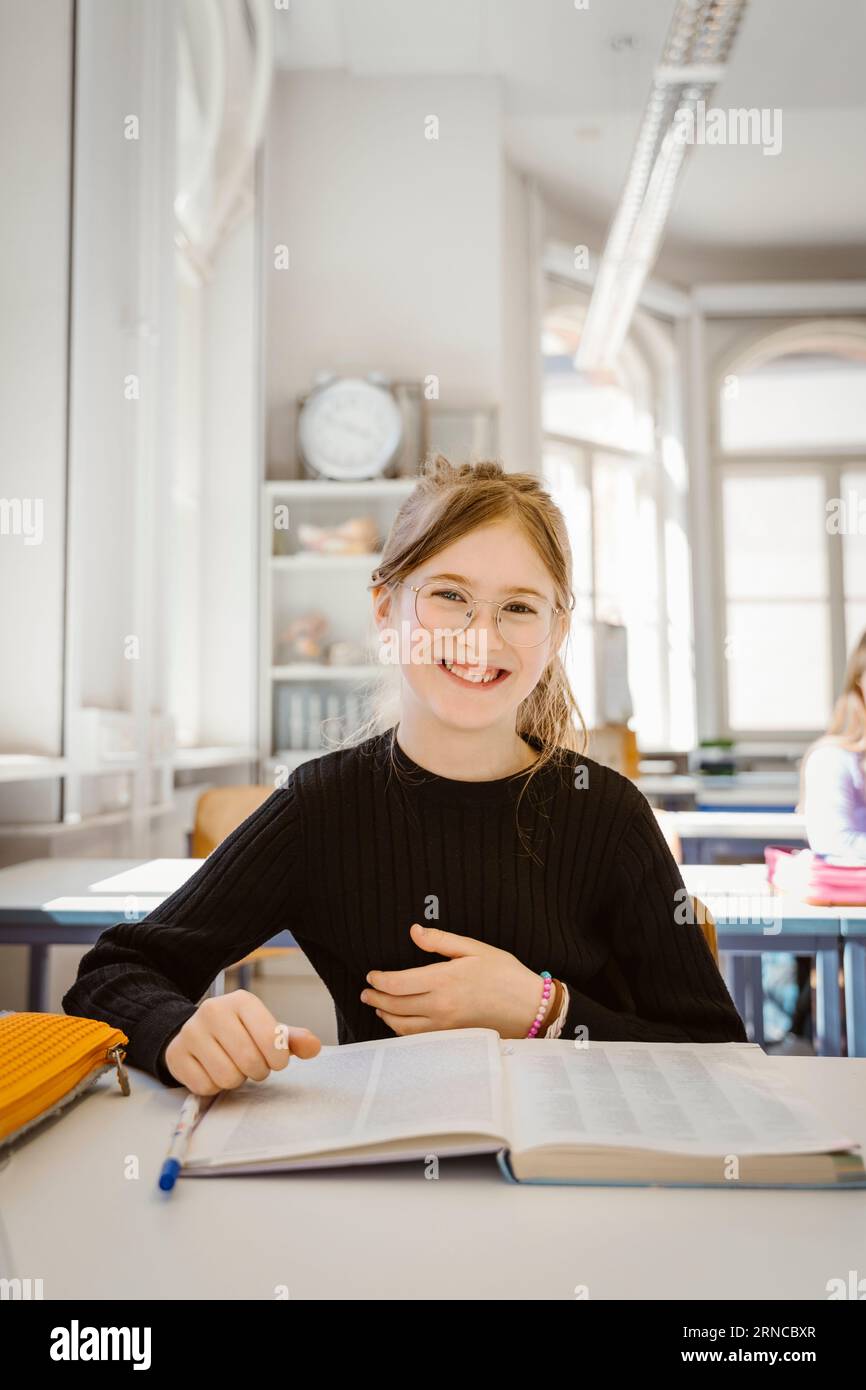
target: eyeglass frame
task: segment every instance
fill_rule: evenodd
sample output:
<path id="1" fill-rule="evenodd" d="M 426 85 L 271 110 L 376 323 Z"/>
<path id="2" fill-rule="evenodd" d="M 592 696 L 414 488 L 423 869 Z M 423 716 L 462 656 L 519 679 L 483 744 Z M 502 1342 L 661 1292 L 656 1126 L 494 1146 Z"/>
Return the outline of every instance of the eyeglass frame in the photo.
<path id="1" fill-rule="evenodd" d="M 573 612 L 575 604 L 574 598 L 567 608 L 551 606 L 552 610 L 550 628 L 544 639 L 531 644 L 512 642 L 502 632 L 499 621 L 501 610 L 508 603 L 521 596 L 519 590 L 500 602 L 494 600 L 477 597 L 467 590 L 467 595 L 471 602 L 471 612 L 464 626 L 454 630 L 458 632 L 466 632 L 476 617 L 479 603 L 487 603 L 496 608 L 495 621 L 497 630 L 502 638 L 511 645 L 528 648 L 534 648 L 549 640 L 554 626 L 553 619 L 561 614 Z M 394 581 L 399 585 L 407 588 L 414 592 L 414 607 L 416 619 L 426 631 L 434 631 L 421 622 L 417 609 L 418 594 L 421 589 L 437 582 L 435 577 L 420 585 L 412 584 L 402 580 Z M 540 596 L 546 603 L 551 601 Z M 443 583 L 449 582 L 443 579 Z"/>

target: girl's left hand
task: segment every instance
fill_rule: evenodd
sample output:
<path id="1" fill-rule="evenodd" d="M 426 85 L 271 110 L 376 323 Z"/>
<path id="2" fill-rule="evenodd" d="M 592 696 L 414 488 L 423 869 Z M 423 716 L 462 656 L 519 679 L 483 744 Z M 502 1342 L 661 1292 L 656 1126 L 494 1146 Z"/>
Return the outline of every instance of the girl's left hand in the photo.
<path id="1" fill-rule="evenodd" d="M 483 942 L 431 927 L 425 928 L 416 923 L 410 928 L 413 940 L 421 949 L 451 958 L 446 961 L 395 971 L 370 971 L 367 976 L 368 986 L 360 996 L 397 1035 L 466 1027 L 486 1027 L 496 1029 L 503 1038 L 520 1038 L 526 1035 L 541 1005 L 543 984 L 540 975 L 523 965 L 513 954 Z M 544 1026 L 551 1020 L 548 1013 Z"/>

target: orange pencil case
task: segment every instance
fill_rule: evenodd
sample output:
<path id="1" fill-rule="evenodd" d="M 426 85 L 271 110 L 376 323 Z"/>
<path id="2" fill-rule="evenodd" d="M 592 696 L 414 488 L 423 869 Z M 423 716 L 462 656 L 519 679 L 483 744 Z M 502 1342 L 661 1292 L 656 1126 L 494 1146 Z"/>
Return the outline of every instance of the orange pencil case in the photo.
<path id="1" fill-rule="evenodd" d="M 124 1062 L 128 1040 L 123 1032 L 103 1022 L 66 1015 L 20 1012 L 0 1013 L 0 1148 L 62 1109 L 77 1096 L 87 1090 L 108 1070 L 115 1069 L 122 1094 L 129 1095 L 129 1084 Z"/>

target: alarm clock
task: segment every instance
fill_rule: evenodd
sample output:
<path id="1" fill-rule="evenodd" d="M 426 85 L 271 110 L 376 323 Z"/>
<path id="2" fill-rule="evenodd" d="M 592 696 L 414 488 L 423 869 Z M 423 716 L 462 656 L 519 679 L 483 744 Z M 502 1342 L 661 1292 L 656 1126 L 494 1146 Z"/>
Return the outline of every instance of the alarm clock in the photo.
<path id="1" fill-rule="evenodd" d="M 381 379 L 328 376 L 320 379 L 303 402 L 298 417 L 298 439 L 301 455 L 311 471 L 320 476 L 340 480 L 359 480 L 380 477 L 395 457 L 403 441 L 403 417 L 395 397 Z"/>

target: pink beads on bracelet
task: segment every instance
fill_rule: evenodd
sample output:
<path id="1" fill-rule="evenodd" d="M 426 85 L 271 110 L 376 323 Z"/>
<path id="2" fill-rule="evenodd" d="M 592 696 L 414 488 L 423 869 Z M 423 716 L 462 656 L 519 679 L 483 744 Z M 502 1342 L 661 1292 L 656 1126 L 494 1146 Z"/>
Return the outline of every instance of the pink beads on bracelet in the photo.
<path id="1" fill-rule="evenodd" d="M 541 1005 L 534 1021 L 526 1036 L 528 1039 L 536 1036 L 546 1015 L 548 1003 L 553 985 L 551 974 L 547 971 L 539 972 L 544 982 Z"/>

